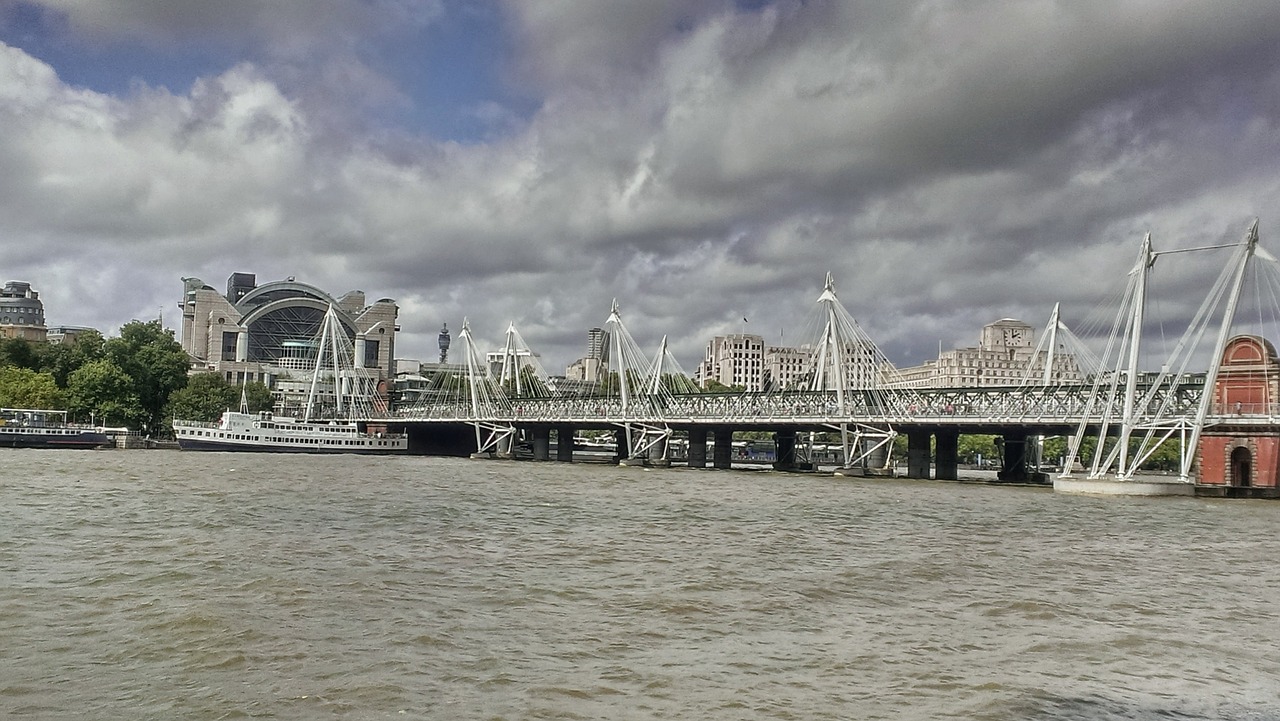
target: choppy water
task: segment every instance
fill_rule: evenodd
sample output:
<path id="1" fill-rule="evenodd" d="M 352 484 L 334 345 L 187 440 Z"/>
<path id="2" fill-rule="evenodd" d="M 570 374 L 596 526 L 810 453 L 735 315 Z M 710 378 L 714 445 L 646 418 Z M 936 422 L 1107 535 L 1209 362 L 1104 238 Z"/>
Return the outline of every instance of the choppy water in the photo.
<path id="1" fill-rule="evenodd" d="M 157 451 L 44 452 L 0 450 L 0 717 L 90 719 L 539 719 L 1229 719 L 1280 720 L 1280 502 L 1182 499 L 1093 499 L 1030 489 L 727 471 L 664 470 L 441 459 L 200 454 Z"/>

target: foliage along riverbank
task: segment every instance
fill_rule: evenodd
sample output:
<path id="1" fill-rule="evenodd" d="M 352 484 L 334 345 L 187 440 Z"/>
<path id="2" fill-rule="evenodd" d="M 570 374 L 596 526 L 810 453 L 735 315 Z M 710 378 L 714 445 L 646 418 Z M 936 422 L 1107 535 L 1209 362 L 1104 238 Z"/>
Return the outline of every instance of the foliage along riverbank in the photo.
<path id="1" fill-rule="evenodd" d="M 213 372 L 188 376 L 192 360 L 160 321 L 133 321 L 122 327 L 119 337 L 106 338 L 96 331 L 82 332 L 74 343 L 60 344 L 13 339 L 0 340 L 0 407 L 67 410 L 71 421 L 111 427 L 127 427 L 154 437 L 169 435 L 171 418 L 212 421 L 225 409 L 240 406 L 241 390 Z M 250 383 L 243 389 L 252 411 L 271 408 L 271 392 L 260 383 Z"/>

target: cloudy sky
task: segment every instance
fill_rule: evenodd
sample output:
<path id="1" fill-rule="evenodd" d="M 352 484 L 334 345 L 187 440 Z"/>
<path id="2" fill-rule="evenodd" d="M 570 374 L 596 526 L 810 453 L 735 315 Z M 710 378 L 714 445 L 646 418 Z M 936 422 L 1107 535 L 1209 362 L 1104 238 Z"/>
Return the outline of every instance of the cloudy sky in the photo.
<path id="1" fill-rule="evenodd" d="M 1258 217 L 1264 246 L 1280 247 L 1280 7 L 1274 0 L 937 0 L 903 1 L 741 0 L 0 0 L 0 276 L 29 281 L 41 292 L 50 325 L 90 325 L 110 331 L 131 319 L 162 316 L 173 327 L 184 275 L 221 288 L 232 271 L 254 272 L 262 282 L 292 276 L 338 294 L 354 288 L 399 302 L 402 329 L 397 356 L 431 359 L 441 322 L 456 330 L 466 315 L 480 339 L 496 345 L 512 320 L 553 373 L 584 353 L 587 328 L 602 325 L 616 296 L 629 329 L 646 350 L 667 333 L 684 368 L 691 372 L 710 336 L 744 329 L 790 343 L 810 316 L 828 270 L 846 307 L 899 366 L 919 362 L 945 347 L 975 344 L 982 324 L 1010 315 L 1041 326 L 1059 300 L 1067 320 L 1096 312 L 1121 283 L 1145 231 L 1164 249 L 1233 241 Z M 1184 265 L 1160 292 L 1171 324 L 1193 311 L 1221 264 L 1207 259 Z"/>

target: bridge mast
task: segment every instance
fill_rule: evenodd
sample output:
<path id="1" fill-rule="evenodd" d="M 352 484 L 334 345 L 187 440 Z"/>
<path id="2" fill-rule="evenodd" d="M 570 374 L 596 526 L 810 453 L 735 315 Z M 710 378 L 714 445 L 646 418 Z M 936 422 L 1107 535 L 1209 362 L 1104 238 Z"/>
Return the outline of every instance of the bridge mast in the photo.
<path id="1" fill-rule="evenodd" d="M 1127 476 L 1128 447 L 1130 438 L 1135 426 L 1134 409 L 1137 384 L 1141 339 L 1145 310 L 1145 301 L 1149 271 L 1154 263 L 1151 242 L 1151 236 L 1148 231 L 1143 240 L 1137 272 L 1137 285 L 1134 297 L 1134 308 L 1129 327 L 1129 348 L 1121 432 L 1118 443 L 1119 459 L 1117 469 L 1118 476 Z"/>
<path id="2" fill-rule="evenodd" d="M 611 356 L 616 360 L 618 372 L 621 409 L 625 416 L 629 408 L 629 394 L 628 365 L 624 356 L 623 341 L 623 326 L 619 311 L 619 306 L 615 297 L 612 302 L 611 310 L 606 322 L 606 327 L 611 329 L 610 338 L 614 347 Z"/>
<path id="3" fill-rule="evenodd" d="M 1255 219 L 1245 237 L 1221 324 L 1210 361 L 1210 365 L 1205 381 L 1205 385 L 1191 430 L 1191 436 L 1183 450 L 1180 467 L 1180 480 L 1188 482 L 1199 441 L 1212 400 L 1217 377 L 1221 368 L 1222 358 L 1234 318 L 1243 284 L 1246 268 L 1255 254 L 1261 253 L 1262 258 L 1274 261 L 1274 257 L 1265 251 L 1257 248 L 1258 240 L 1258 220 Z"/>
<path id="4" fill-rule="evenodd" d="M 1060 303 L 1055 303 L 1051 315 L 1048 325 L 1047 351 L 1042 379 L 1043 385 L 1047 386 L 1051 384 L 1052 380 L 1052 373 L 1055 356 L 1055 352 L 1057 341 L 1057 333 L 1060 320 Z"/>

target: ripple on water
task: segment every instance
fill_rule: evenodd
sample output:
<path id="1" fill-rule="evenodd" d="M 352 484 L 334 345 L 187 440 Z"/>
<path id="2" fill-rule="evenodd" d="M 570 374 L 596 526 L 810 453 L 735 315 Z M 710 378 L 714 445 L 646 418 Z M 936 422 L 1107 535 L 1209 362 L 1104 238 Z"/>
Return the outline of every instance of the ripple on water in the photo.
<path id="1" fill-rule="evenodd" d="M 0 491 L 8 515 L 0 530 L 0 716 L 115 718 L 612 718 L 992 719 L 998 721 L 1280 720 L 1280 627 L 1263 621 L 1280 576 L 1274 530 L 1280 504 L 1124 501 L 1115 503 L 1022 489 L 899 481 L 857 482 L 802 475 L 621 469 L 600 465 L 485 463 L 433 458 L 315 458 L 150 452 L 66 454 L 1 451 L 8 473 Z"/>

